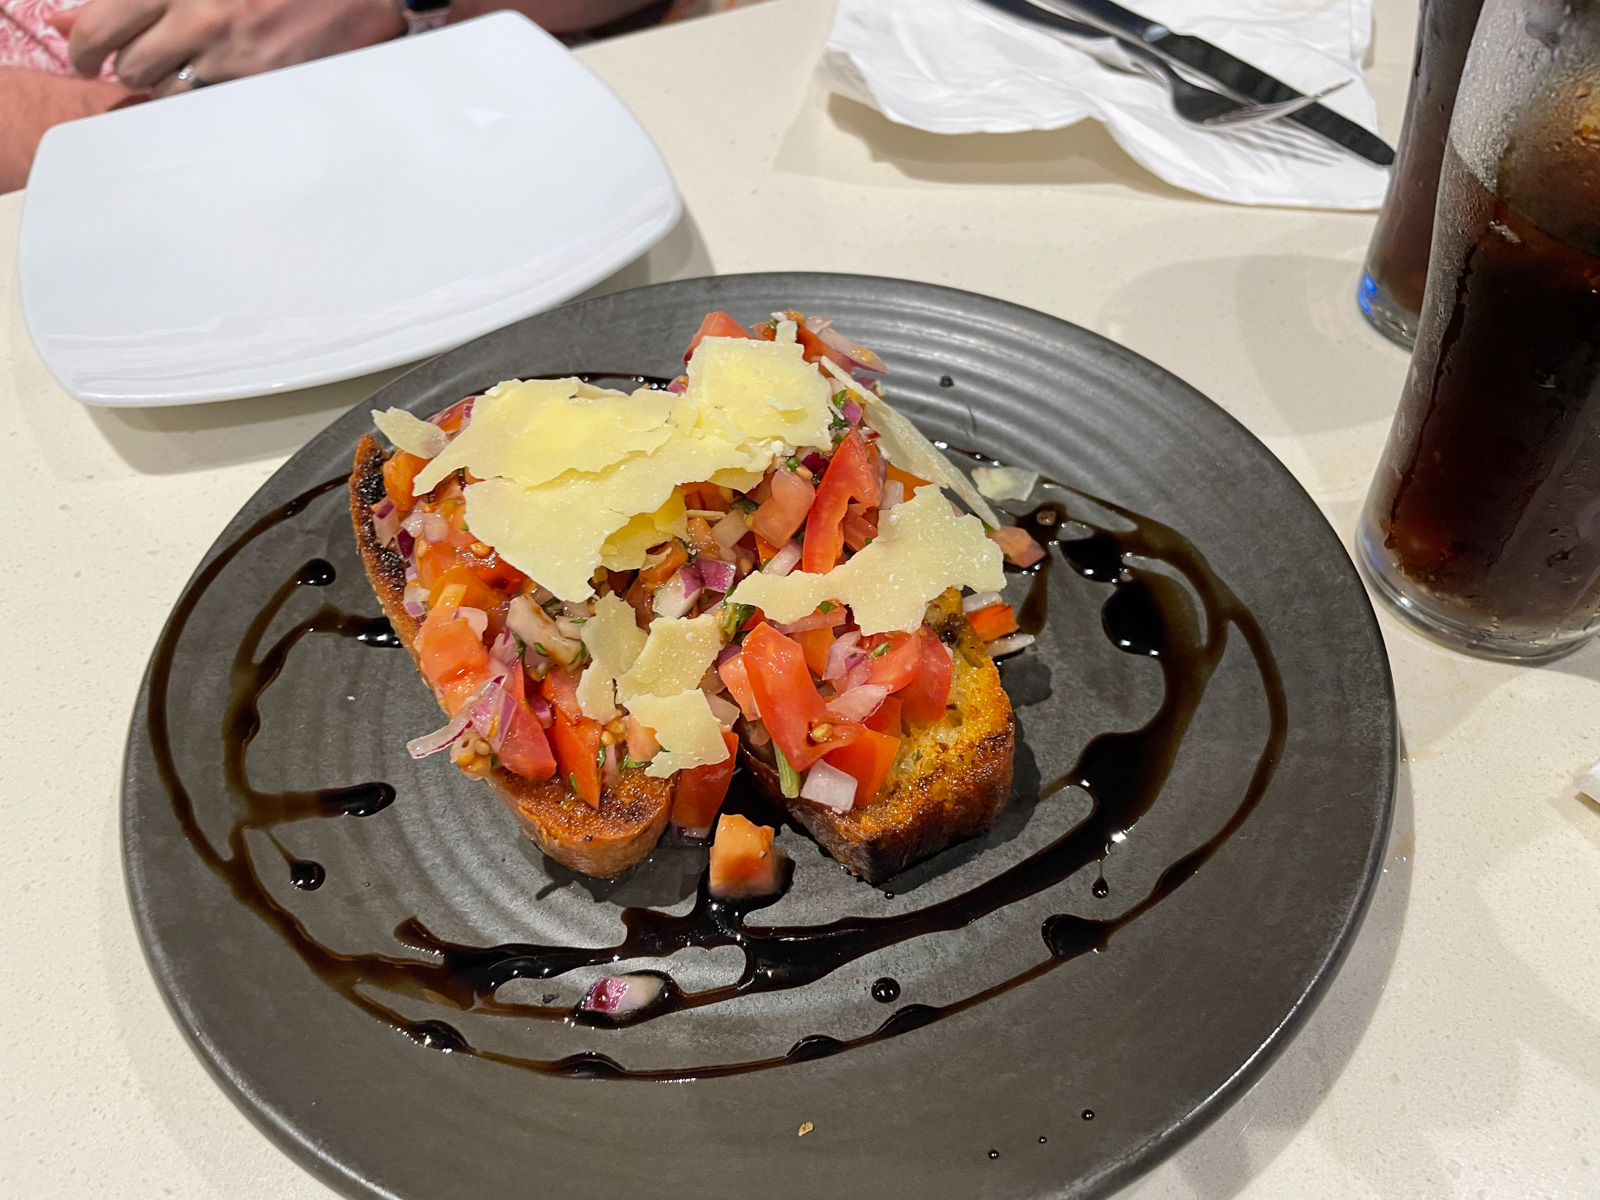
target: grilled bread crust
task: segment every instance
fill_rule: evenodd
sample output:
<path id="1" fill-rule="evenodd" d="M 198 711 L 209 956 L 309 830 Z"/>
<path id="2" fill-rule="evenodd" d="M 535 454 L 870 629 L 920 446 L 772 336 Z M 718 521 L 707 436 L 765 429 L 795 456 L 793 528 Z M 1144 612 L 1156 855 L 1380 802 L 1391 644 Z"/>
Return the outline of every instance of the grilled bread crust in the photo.
<path id="1" fill-rule="evenodd" d="M 673 793 L 672 780 L 648 777 L 642 769 L 623 770 L 616 785 L 603 791 L 599 809 L 591 809 L 558 780 L 534 781 L 495 766 L 486 781 L 517 818 L 527 836 L 548 856 L 571 869 L 596 877 L 614 877 L 641 860 L 652 850 L 668 822 Z M 398 638 L 416 663 L 415 639 L 422 622 L 403 609 L 404 565 L 397 551 L 378 545 L 370 508 L 386 496 L 381 471 L 385 455 L 375 439 L 367 435 L 357 446 L 349 487 L 352 524 L 368 580 Z"/>
<path id="2" fill-rule="evenodd" d="M 982 833 L 991 828 L 1010 799 L 1016 720 L 994 663 L 962 613 L 959 593 L 952 588 L 929 605 L 927 621 L 953 653 L 952 685 L 944 719 L 909 728 L 880 794 L 870 803 L 841 814 L 806 800 L 783 798 L 776 766 L 741 740 L 743 761 L 767 796 L 784 805 L 824 848 L 856 875 L 876 884 L 956 842 Z"/>

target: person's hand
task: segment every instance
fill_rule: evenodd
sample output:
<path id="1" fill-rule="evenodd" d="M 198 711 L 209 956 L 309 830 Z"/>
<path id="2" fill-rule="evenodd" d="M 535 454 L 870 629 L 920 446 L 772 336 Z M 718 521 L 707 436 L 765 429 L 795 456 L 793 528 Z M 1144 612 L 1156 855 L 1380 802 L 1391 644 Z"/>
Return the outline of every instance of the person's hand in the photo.
<path id="1" fill-rule="evenodd" d="M 91 0 L 72 14 L 68 50 L 74 69 L 87 78 L 98 76 L 107 58 L 115 55 L 114 72 L 124 85 L 160 96 L 192 85 L 176 77 L 186 65 L 202 84 L 217 83 L 376 43 L 404 32 L 405 23 L 394 0 Z"/>

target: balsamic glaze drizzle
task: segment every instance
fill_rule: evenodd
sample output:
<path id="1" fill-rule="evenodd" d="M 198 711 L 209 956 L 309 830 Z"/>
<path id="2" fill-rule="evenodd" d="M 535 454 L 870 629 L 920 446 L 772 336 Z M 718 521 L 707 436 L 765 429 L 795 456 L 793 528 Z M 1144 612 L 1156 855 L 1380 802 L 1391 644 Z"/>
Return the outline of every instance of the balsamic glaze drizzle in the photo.
<path id="1" fill-rule="evenodd" d="M 1166 685 L 1160 710 L 1142 729 L 1103 733 L 1089 742 L 1070 771 L 1041 789 L 1041 799 L 1078 785 L 1093 801 L 1087 818 L 1032 856 L 962 894 L 911 912 L 883 917 L 853 917 L 810 927 L 748 926 L 747 915 L 776 899 L 725 901 L 710 896 L 703 877 L 694 907 L 681 916 L 635 907 L 621 913 L 627 935 L 616 946 L 589 948 L 515 944 L 481 947 L 446 942 L 411 917 L 395 929 L 395 940 L 430 957 L 337 952 L 319 942 L 264 884 L 246 846 L 246 833 L 302 819 L 373 816 L 395 799 L 394 787 L 380 781 L 311 791 L 261 792 L 249 784 L 245 751 L 260 728 L 259 701 L 304 636 L 330 633 L 380 648 L 399 644 L 384 618 L 356 617 L 323 605 L 257 655 L 270 624 L 299 589 L 332 583 L 334 567 L 320 559 L 308 563 L 273 594 L 248 626 L 235 654 L 222 736 L 227 787 L 239 808 L 222 854 L 207 840 L 177 769 L 169 735 L 167 705 L 178 641 L 202 596 L 239 553 L 268 530 L 301 514 L 314 500 L 348 482 L 341 477 L 325 481 L 261 518 L 207 564 L 180 598 L 157 647 L 151 667 L 148 730 L 153 756 L 181 827 L 205 864 L 292 947 L 311 970 L 352 1003 L 422 1045 L 558 1077 L 683 1081 L 742 1074 L 833 1055 L 894 1037 L 982 1004 L 1084 953 L 1104 948 L 1111 937 L 1180 887 L 1239 829 L 1257 805 L 1275 770 L 1286 736 L 1287 712 L 1281 680 L 1263 629 L 1188 541 L 1170 527 L 1056 483 L 1048 487 L 1090 500 L 1134 525 L 1132 532 L 1095 531 L 1085 539 L 1057 541 L 1069 520 L 1064 503 L 1045 502 L 1017 522 L 1084 577 L 1113 586 L 1101 612 L 1105 632 L 1119 650 L 1157 659 Z M 642 957 L 666 957 L 685 947 L 737 946 L 747 962 L 738 982 L 685 994 L 669 981 L 658 1001 L 629 1020 L 634 1024 L 753 993 L 804 986 L 875 950 L 930 933 L 957 929 L 1062 881 L 1104 856 L 1153 807 L 1227 642 L 1229 627 L 1238 628 L 1254 658 L 1269 709 L 1270 729 L 1249 785 L 1230 819 L 1212 837 L 1166 869 L 1151 892 L 1119 916 L 1094 920 L 1063 913 L 1046 919 L 1041 932 L 1049 956 L 1017 975 L 947 1005 L 906 1004 L 868 1034 L 844 1040 L 820 1034 L 804 1037 L 784 1055 L 738 1062 L 659 1069 L 630 1069 L 595 1051 L 544 1061 L 477 1047 L 445 1020 L 410 1020 L 377 998 L 378 993 L 464 1012 L 577 1022 L 570 1008 L 500 1001 L 495 992 L 511 979 L 552 979 L 572 970 Z M 1046 554 L 1019 615 L 1022 629 L 1035 633 L 1045 625 L 1052 554 Z M 1188 581 L 1206 614 L 1203 636 L 1189 594 L 1176 580 L 1125 561 L 1130 555 L 1169 563 Z M 283 853 L 296 888 L 320 887 L 323 869 Z M 872 992 L 886 1004 L 899 997 L 886 978 Z"/>

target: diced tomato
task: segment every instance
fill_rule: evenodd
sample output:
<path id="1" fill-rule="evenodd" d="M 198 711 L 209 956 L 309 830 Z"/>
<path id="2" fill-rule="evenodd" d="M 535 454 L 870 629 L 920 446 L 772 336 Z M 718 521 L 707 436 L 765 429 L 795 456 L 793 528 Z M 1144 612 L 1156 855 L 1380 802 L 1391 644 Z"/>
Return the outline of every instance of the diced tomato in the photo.
<path id="1" fill-rule="evenodd" d="M 967 621 L 982 640 L 987 643 L 1017 631 L 1018 623 L 1011 605 L 1002 602 L 986 606 L 967 615 Z"/>
<path id="2" fill-rule="evenodd" d="M 900 737 L 883 734 L 867 728 L 849 745 L 830 751 L 824 758 L 831 765 L 855 778 L 857 785 L 854 807 L 864 807 L 875 799 L 893 764 L 901 742 Z"/>
<path id="3" fill-rule="evenodd" d="M 466 621 L 455 619 L 453 613 L 436 623 L 432 620 L 425 621 L 415 642 L 422 672 L 427 680 L 436 686 L 443 686 L 463 676 L 482 674 L 486 679 L 488 672 L 488 652 L 478 635 Z"/>
<path id="4" fill-rule="evenodd" d="M 931 486 L 930 482 L 913 475 L 890 463 L 887 468 L 887 479 L 901 483 L 905 499 L 909 500 L 914 496 L 917 489 L 922 487 Z"/>
<path id="5" fill-rule="evenodd" d="M 892 692 L 897 692 L 912 682 L 921 666 L 922 651 L 914 636 L 902 633 L 875 636 L 868 647 L 870 670 L 869 682 L 886 687 Z M 879 651 L 886 645 L 888 650 Z"/>
<path id="6" fill-rule="evenodd" d="M 576 694 L 576 687 L 580 672 L 572 667 L 560 667 L 551 669 L 541 684 L 541 694 L 557 709 L 567 714 L 570 720 L 582 719 L 582 714 Z"/>
<path id="7" fill-rule="evenodd" d="M 1018 567 L 1028 567 L 1044 558 L 1045 551 L 1025 530 L 1015 526 L 1004 526 L 988 530 L 988 535 L 1002 550 L 1007 561 Z"/>
<path id="8" fill-rule="evenodd" d="M 537 719 L 525 704 L 519 702 L 514 709 L 509 728 L 498 752 L 501 763 L 512 773 L 534 780 L 547 780 L 555 774 L 556 762 L 545 734 Z"/>
<path id="9" fill-rule="evenodd" d="M 738 739 L 733 733 L 724 731 L 723 739 L 729 755 L 723 762 L 685 769 L 678 774 L 670 820 L 683 829 L 697 830 L 709 829 L 726 796 L 737 761 Z"/>
<path id="10" fill-rule="evenodd" d="M 879 510 L 875 507 L 868 507 L 852 501 L 848 508 L 842 524 L 843 543 L 853 552 L 859 552 L 877 536 L 878 516 Z"/>
<path id="11" fill-rule="evenodd" d="M 466 420 L 470 408 L 479 397 L 475 396 L 460 400 L 432 418 L 431 422 L 449 434 L 458 431 Z"/>
<path id="12" fill-rule="evenodd" d="M 722 550 L 713 539 L 709 523 L 702 517 L 696 516 L 689 519 L 687 523 L 687 540 L 697 555 L 708 555 L 713 558 L 719 558 Z"/>
<path id="13" fill-rule="evenodd" d="M 952 659 L 945 646 L 928 626 L 924 624 L 915 640 L 922 652 L 922 662 L 912 682 L 899 692 L 903 719 L 907 722 L 939 721 L 944 718 L 952 682 Z"/>
<path id="14" fill-rule="evenodd" d="M 415 505 L 416 499 L 412 487 L 414 480 L 429 460 L 401 451 L 397 451 L 383 464 L 382 473 L 386 491 L 389 498 L 401 513 L 409 512 Z"/>
<path id="15" fill-rule="evenodd" d="M 812 483 L 798 472 L 789 470 L 786 465 L 781 465 L 770 475 L 771 495 L 749 519 L 750 528 L 759 536 L 776 547 L 783 547 L 806 521 L 817 493 Z"/>
<path id="16" fill-rule="evenodd" d="M 653 591 L 657 587 L 673 576 L 688 560 L 688 554 L 682 543 L 675 539 L 671 539 L 660 553 L 660 557 L 644 566 L 639 572 L 636 582 Z"/>
<path id="17" fill-rule="evenodd" d="M 758 534 L 752 534 L 757 549 L 758 564 L 763 568 L 775 555 L 779 547 L 774 545 Z"/>
<path id="18" fill-rule="evenodd" d="M 812 680 L 800 645 L 776 630 L 766 622 L 752 630 L 743 643 L 741 654 L 763 722 L 774 741 L 796 771 L 803 771 L 830 749 L 855 739 L 862 726 L 831 720 Z M 811 729 L 820 723 L 830 726 L 830 737 L 821 743 L 811 741 Z"/>
<path id="19" fill-rule="evenodd" d="M 712 895 L 721 898 L 750 898 L 777 893 L 782 887 L 782 855 L 772 845 L 776 830 L 771 827 L 757 826 L 739 814 L 724 814 L 719 818 L 710 856 L 708 887 Z"/>
<path id="20" fill-rule="evenodd" d="M 601 727 L 599 723 L 580 715 L 575 719 L 557 705 L 550 731 L 550 739 L 561 778 L 579 799 L 592 808 L 599 808 L 601 795 Z"/>
<path id="21" fill-rule="evenodd" d="M 458 586 L 463 589 L 457 605 L 490 611 L 506 601 L 507 597 L 486 585 L 472 570 L 458 563 L 447 568 L 435 578 L 429 588 L 431 606 L 437 607 L 442 593 L 447 587 Z"/>
<path id="22" fill-rule="evenodd" d="M 876 712 L 865 721 L 866 727 L 877 732 L 899 738 L 902 732 L 902 702 L 898 696 L 892 695 L 886 697 Z"/>
<path id="23" fill-rule="evenodd" d="M 829 652 L 835 640 L 834 630 L 830 626 L 802 631 L 793 635 L 794 640 L 800 645 L 808 668 L 812 674 L 820 678 L 825 674 Z"/>
<path id="24" fill-rule="evenodd" d="M 702 340 L 706 337 L 749 338 L 747 331 L 728 312 L 716 311 L 706 315 L 683 357 L 683 361 L 687 363 Z"/>
<path id="25" fill-rule="evenodd" d="M 795 323 L 797 340 L 802 347 L 805 361 L 815 364 L 826 358 L 832 361 L 847 372 L 851 370 L 853 365 L 848 357 L 829 346 L 807 328 L 804 315 L 793 309 L 785 311 L 785 316 Z"/>
<path id="26" fill-rule="evenodd" d="M 660 748 L 655 732 L 643 724 L 630 713 L 626 718 L 625 727 L 628 756 L 636 763 L 644 763 L 653 758 Z"/>
<path id="27" fill-rule="evenodd" d="M 760 720 L 760 715 L 742 654 L 731 655 L 718 669 L 719 675 L 728 690 L 740 707 L 745 718 L 751 721 Z"/>
<path id="28" fill-rule="evenodd" d="M 725 513 L 730 511 L 730 504 L 718 486 L 710 483 L 699 483 L 686 486 L 683 490 L 683 496 L 686 508 Z"/>
<path id="29" fill-rule="evenodd" d="M 467 566 L 484 584 L 501 594 L 501 600 L 514 596 L 522 590 L 528 579 L 525 574 L 504 560 L 496 553 L 491 552 L 488 556 L 480 558 L 474 555 L 467 560 Z"/>
<path id="30" fill-rule="evenodd" d="M 755 340 L 776 341 L 776 330 L 774 324 L 769 321 L 751 326 L 750 331 L 751 335 Z"/>
<path id="31" fill-rule="evenodd" d="M 824 474 L 807 518 L 801 569 L 809 573 L 825 573 L 831 570 L 839 559 L 844 543 L 842 526 L 850 500 L 854 500 L 868 507 L 876 506 L 881 498 L 876 448 L 867 443 L 858 430 L 852 429 L 837 448 Z"/>

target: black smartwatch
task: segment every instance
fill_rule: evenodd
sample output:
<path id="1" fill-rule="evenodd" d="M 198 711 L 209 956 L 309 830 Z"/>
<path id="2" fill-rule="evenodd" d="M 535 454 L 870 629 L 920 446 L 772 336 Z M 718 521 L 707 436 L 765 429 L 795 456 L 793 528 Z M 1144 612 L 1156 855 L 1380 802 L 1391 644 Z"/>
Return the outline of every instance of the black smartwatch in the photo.
<path id="1" fill-rule="evenodd" d="M 400 13 L 407 23 L 406 37 L 441 27 L 447 22 L 452 0 L 397 0 Z"/>

